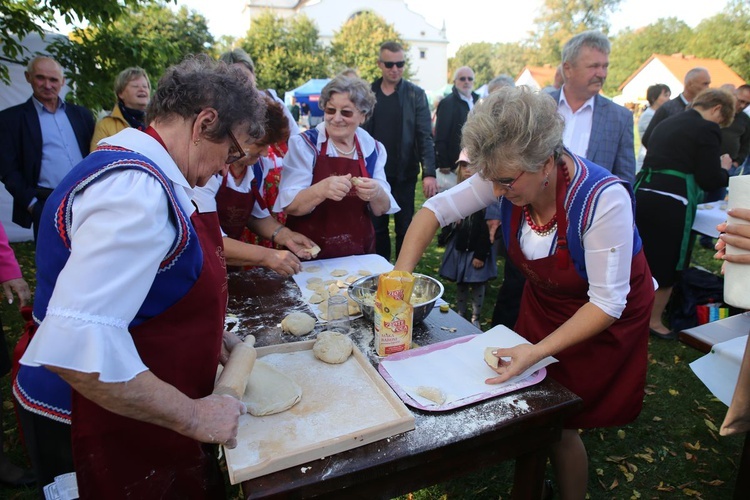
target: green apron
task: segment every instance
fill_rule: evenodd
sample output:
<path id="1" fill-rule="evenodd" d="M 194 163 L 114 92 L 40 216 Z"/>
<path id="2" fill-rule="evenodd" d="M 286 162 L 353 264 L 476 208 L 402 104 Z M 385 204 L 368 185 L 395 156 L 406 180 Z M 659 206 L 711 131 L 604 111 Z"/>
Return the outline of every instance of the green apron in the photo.
<path id="1" fill-rule="evenodd" d="M 655 170 L 646 167 L 641 170 L 638 175 L 634 187 L 634 192 L 638 190 L 642 182 L 650 183 L 652 174 L 671 175 L 685 180 L 686 184 L 687 200 L 685 223 L 680 250 L 680 257 L 675 270 L 683 270 L 686 264 L 686 260 L 688 253 L 688 249 L 692 241 L 691 233 L 697 209 L 697 205 L 702 202 L 704 196 L 704 192 L 698 185 L 693 174 L 683 172 L 669 169 Z"/>

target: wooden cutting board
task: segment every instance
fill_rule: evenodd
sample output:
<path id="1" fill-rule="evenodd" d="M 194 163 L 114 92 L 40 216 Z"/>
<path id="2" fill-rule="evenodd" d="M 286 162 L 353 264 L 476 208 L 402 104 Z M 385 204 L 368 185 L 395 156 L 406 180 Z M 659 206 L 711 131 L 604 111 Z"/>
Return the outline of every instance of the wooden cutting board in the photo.
<path id="1" fill-rule="evenodd" d="M 258 357 L 295 380 L 303 388 L 302 400 L 288 411 L 264 417 L 255 417 L 249 414 L 241 417 L 238 434 L 238 446 L 232 450 L 224 448 L 231 484 L 237 483 L 364 445 L 414 429 L 414 416 L 394 393 L 355 345 L 353 355 L 343 364 L 333 365 L 317 360 L 312 353 L 313 341 L 306 341 L 257 348 Z"/>

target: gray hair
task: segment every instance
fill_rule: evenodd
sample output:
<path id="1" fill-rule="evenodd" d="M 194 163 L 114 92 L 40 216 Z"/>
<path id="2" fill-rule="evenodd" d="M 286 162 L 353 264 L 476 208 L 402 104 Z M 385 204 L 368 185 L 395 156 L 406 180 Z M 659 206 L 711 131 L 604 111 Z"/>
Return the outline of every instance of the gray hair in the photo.
<path id="1" fill-rule="evenodd" d="M 222 53 L 218 59 L 228 65 L 237 64 L 241 64 L 244 66 L 254 75 L 256 74 L 254 62 L 250 56 L 243 49 L 238 48 Z"/>
<path id="2" fill-rule="evenodd" d="M 573 64 L 577 59 L 582 48 L 586 47 L 594 49 L 603 53 L 609 55 L 611 48 L 608 38 L 600 32 L 592 30 L 580 33 L 572 37 L 564 46 L 562 52 L 562 63 L 568 63 Z"/>
<path id="3" fill-rule="evenodd" d="M 487 90 L 488 94 L 493 92 L 503 87 L 515 87 L 515 80 L 510 76 L 506 74 L 502 74 L 492 79 L 487 85 Z"/>
<path id="4" fill-rule="evenodd" d="M 703 75 L 704 74 L 709 74 L 708 69 L 701 67 L 696 67 L 689 70 L 686 74 L 684 78 L 684 85 L 687 85 L 690 81 Z"/>
<path id="5" fill-rule="evenodd" d="M 324 109 L 333 94 L 339 93 L 344 94 L 348 94 L 350 100 L 359 111 L 365 115 L 365 121 L 372 115 L 376 102 L 376 98 L 369 84 L 360 78 L 351 78 L 340 75 L 334 78 L 322 89 L 318 104 L 320 109 Z"/>
<path id="6" fill-rule="evenodd" d="M 41 60 L 50 60 L 55 64 L 59 71 L 62 76 L 63 74 L 63 69 L 59 62 L 50 56 L 38 55 L 29 60 L 26 70 L 29 74 L 33 74 L 34 68 L 37 62 Z"/>
<path id="7" fill-rule="evenodd" d="M 214 142 L 218 142 L 225 139 L 232 128 L 239 125 L 243 126 L 251 139 L 261 139 L 265 133 L 264 129 L 266 106 L 259 91 L 247 85 L 247 79 L 240 69 L 215 60 L 204 54 L 189 56 L 180 63 L 167 69 L 159 81 L 156 89 L 147 109 L 147 123 L 158 119 L 169 121 L 177 117 L 188 119 L 192 118 L 204 108 L 214 108 L 219 116 L 215 123 L 205 131 L 206 138 Z"/>
<path id="8" fill-rule="evenodd" d="M 524 86 L 519 87 L 504 87 L 489 95 L 480 103 L 475 106 L 462 130 L 462 147 L 465 148 L 475 170 L 485 179 L 497 178 L 511 169 L 518 169 L 528 172 L 538 172 L 550 155 L 562 153 L 562 137 L 564 126 L 563 120 L 557 111 L 557 102 L 546 93 L 537 93 Z"/>
<path id="9" fill-rule="evenodd" d="M 461 66 L 455 70 L 453 76 L 453 80 L 451 81 L 455 81 L 458 77 L 458 73 L 462 70 L 470 70 L 473 75 L 474 73 L 473 69 L 468 66 Z"/>
<path id="10" fill-rule="evenodd" d="M 150 80 L 145 70 L 139 67 L 129 67 L 119 73 L 115 79 L 114 86 L 115 96 L 119 98 L 119 94 L 123 92 L 130 81 L 143 77 L 146 79 L 149 89 L 151 89 L 151 85 Z"/>

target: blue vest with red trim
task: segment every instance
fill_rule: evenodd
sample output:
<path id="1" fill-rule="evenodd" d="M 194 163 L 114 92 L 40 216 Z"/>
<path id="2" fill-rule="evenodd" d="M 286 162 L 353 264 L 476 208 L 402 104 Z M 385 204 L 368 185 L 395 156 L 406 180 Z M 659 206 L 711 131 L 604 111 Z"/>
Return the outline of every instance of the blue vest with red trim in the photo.
<path id="1" fill-rule="evenodd" d="M 40 324 L 45 318 L 50 298 L 58 276 L 68 261 L 71 245 L 69 232 L 73 219 L 72 204 L 75 196 L 106 174 L 129 169 L 140 170 L 156 178 L 164 189 L 169 201 L 170 218 L 177 230 L 175 240 L 160 265 L 151 288 L 136 315 L 130 323 L 131 327 L 138 325 L 164 311 L 178 301 L 188 292 L 200 275 L 203 263 L 203 254 L 197 237 L 188 216 L 177 201 L 172 183 L 157 165 L 143 155 L 121 147 L 103 145 L 89 155 L 70 172 L 47 200 L 41 217 L 36 255 L 37 283 L 33 312 L 35 321 Z M 21 366 L 13 385 L 13 392 L 20 404 L 29 411 L 66 423 L 70 423 L 71 411 L 71 388 L 59 376 L 42 367 Z"/>
<path id="2" fill-rule="evenodd" d="M 577 271 L 582 278 L 587 279 L 583 241 L 583 235 L 591 226 L 599 198 L 604 190 L 616 184 L 622 184 L 627 190 L 631 199 L 631 207 L 635 221 L 635 199 L 632 187 L 628 182 L 624 181 L 613 175 L 605 169 L 581 157 L 576 156 L 566 149 L 566 153 L 573 158 L 577 166 L 575 174 L 572 178 L 566 193 L 565 210 L 568 217 L 567 243 L 571 258 Z M 502 228 L 505 243 L 510 241 L 511 216 L 513 204 L 503 197 L 500 200 Z M 642 242 L 634 222 L 633 225 L 633 256 L 641 250 Z M 557 249 L 556 236 L 550 252 L 551 256 Z"/>

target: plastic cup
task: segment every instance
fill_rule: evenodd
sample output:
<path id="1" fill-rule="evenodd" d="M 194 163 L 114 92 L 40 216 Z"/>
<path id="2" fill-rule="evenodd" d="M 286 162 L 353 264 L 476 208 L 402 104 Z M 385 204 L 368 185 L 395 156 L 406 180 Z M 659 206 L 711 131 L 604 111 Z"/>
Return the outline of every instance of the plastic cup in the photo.
<path id="1" fill-rule="evenodd" d="M 328 318 L 327 330 L 349 335 L 350 333 L 350 323 L 348 309 L 348 302 L 346 297 L 338 295 L 337 296 L 333 296 L 328 299 L 328 310 L 327 314 Z"/>

